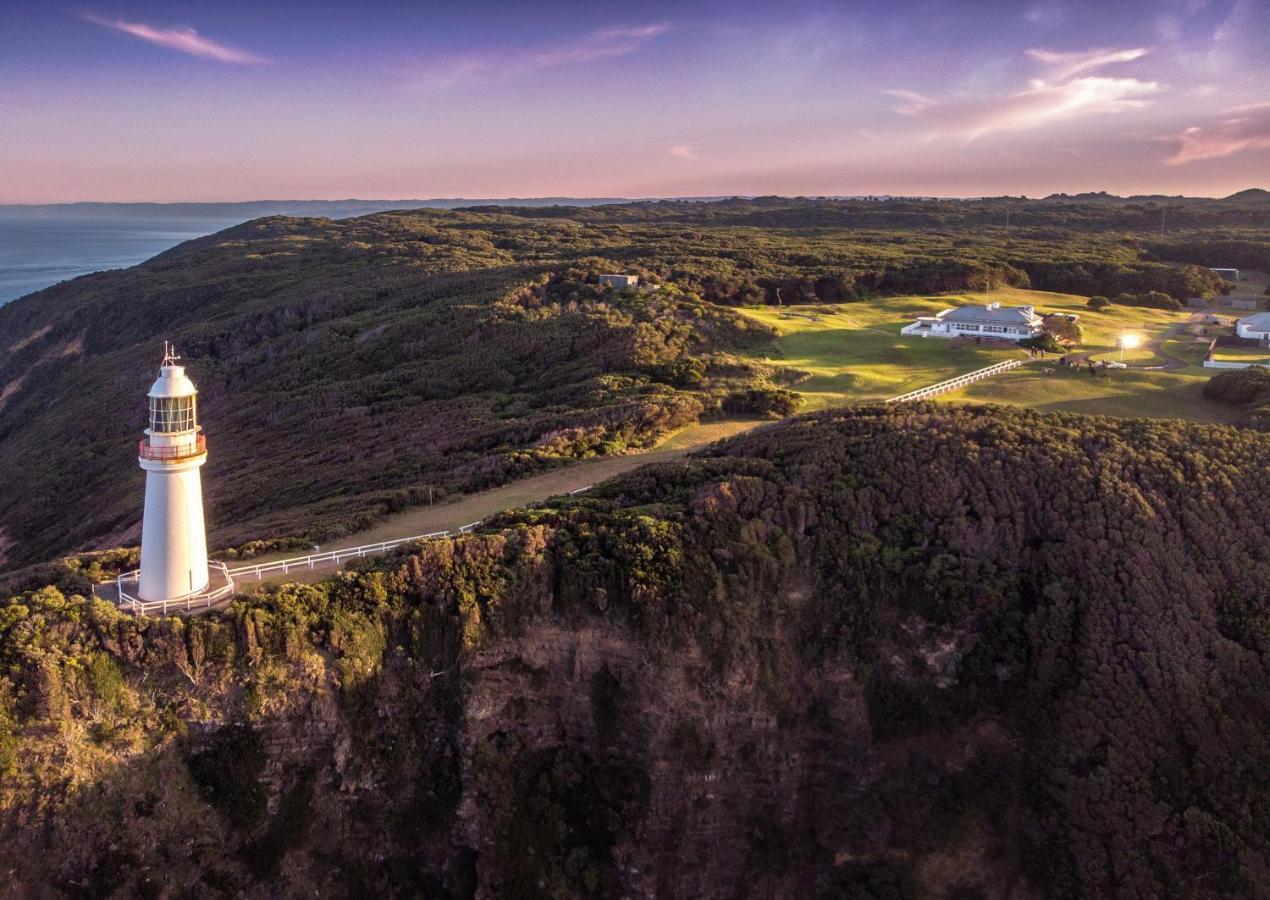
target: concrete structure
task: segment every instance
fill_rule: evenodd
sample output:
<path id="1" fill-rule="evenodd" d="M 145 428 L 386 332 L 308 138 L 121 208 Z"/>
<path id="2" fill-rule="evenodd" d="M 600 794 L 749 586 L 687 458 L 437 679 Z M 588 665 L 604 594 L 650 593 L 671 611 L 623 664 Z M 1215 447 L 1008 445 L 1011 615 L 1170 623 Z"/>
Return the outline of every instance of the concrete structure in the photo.
<path id="1" fill-rule="evenodd" d="M 206 442 L 197 421 L 197 390 L 166 345 L 159 376 L 149 392 L 150 426 L 138 449 L 139 466 L 147 473 L 137 597 L 144 602 L 180 600 L 208 591 L 211 579 L 208 563 L 200 471 L 207 459 Z"/>
<path id="2" fill-rule="evenodd" d="M 1258 341 L 1264 345 L 1270 346 L 1270 312 L 1263 312 L 1240 319 L 1236 322 L 1236 333 L 1238 337 Z"/>
<path id="3" fill-rule="evenodd" d="M 1227 280 L 1237 282 L 1240 280 L 1240 270 L 1236 268 L 1225 268 L 1211 267 L 1210 270 Z"/>
<path id="4" fill-rule="evenodd" d="M 639 282 L 639 277 L 634 275 L 612 274 L 602 274 L 598 276 L 599 283 L 618 289 L 633 288 L 638 286 Z"/>
<path id="5" fill-rule="evenodd" d="M 943 338 L 966 337 L 982 337 L 1018 341 L 1035 336 L 1042 331 L 1042 319 L 1031 306 L 1024 306 L 1004 308 L 998 303 L 992 303 L 985 306 L 970 306 L 946 309 L 934 316 L 923 316 L 901 329 L 901 334 Z"/>

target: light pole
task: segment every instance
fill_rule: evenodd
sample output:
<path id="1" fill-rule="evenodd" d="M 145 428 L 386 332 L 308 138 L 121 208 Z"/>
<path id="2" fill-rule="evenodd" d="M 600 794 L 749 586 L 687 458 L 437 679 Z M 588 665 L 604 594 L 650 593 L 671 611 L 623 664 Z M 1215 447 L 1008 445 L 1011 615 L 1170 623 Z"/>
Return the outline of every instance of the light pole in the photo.
<path id="1" fill-rule="evenodd" d="M 1131 350 L 1137 348 L 1140 344 L 1140 336 L 1136 334 L 1123 334 L 1118 341 L 1120 350 L 1120 362 L 1124 362 L 1124 351 L 1126 348 Z"/>

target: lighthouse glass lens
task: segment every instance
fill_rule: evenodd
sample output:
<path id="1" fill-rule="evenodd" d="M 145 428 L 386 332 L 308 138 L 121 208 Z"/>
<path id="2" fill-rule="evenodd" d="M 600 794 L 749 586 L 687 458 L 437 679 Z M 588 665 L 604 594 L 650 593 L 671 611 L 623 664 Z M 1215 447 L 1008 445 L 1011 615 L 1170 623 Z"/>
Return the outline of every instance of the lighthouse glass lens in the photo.
<path id="1" fill-rule="evenodd" d="M 165 397 L 151 398 L 150 408 L 151 416 L 150 428 L 152 432 L 167 433 L 193 430 L 195 426 L 195 397 Z"/>

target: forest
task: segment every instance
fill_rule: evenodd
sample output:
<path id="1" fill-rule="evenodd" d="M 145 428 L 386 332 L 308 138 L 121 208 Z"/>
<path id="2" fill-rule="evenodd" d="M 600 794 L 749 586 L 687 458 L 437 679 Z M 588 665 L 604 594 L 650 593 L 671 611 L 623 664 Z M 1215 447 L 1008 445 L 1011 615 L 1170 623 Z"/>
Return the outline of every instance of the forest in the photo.
<path id="1" fill-rule="evenodd" d="M 1249 192 L 1223 201 L 1093 197 L 976 201 L 760 199 L 570 207 L 413 210 L 342 220 L 270 217 L 190 242 L 131 269 L 76 278 L 0 308 L 0 570 L 42 562 L 64 553 L 136 543 L 143 475 L 131 460 L 163 339 L 175 342 L 196 381 L 212 454 L 205 474 L 211 538 L 218 549 L 273 537 L 307 544 L 354 532 L 402 508 L 501 483 L 576 459 L 647 446 L 681 425 L 716 416 L 779 416 L 794 409 L 789 372 L 754 363 L 773 335 L 728 307 L 741 303 L 858 302 L 893 294 L 975 291 L 1006 284 L 1133 300 L 1218 295 L 1224 285 L 1204 264 L 1266 258 L 1265 198 Z M 637 273 L 652 290 L 609 292 L 596 283 L 599 273 Z M 1162 208 L 1174 230 L 1157 234 Z"/>
<path id="2" fill-rule="evenodd" d="M 644 468 L 580 496 L 510 513 L 471 536 L 428 542 L 315 585 L 291 585 L 240 598 L 228 612 L 191 619 L 135 619 L 85 597 L 86 581 L 73 567 L 0 603 L 0 860 L 9 888 L 25 895 L 567 897 L 1257 897 L 1270 877 L 1270 616 L 1270 435 L 1223 426 L 1041 414 L 997 407 L 860 407 L 794 418 L 673 463 Z"/>

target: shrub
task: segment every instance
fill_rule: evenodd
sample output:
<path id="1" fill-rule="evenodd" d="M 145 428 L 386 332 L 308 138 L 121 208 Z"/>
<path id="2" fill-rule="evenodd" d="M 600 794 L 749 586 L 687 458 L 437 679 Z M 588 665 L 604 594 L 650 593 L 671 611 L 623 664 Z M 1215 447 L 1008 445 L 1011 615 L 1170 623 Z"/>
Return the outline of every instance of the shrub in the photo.
<path id="1" fill-rule="evenodd" d="M 1221 372 L 1210 379 L 1203 389 L 1204 397 L 1227 405 L 1246 406 L 1270 400 L 1270 370 L 1259 366 Z"/>
<path id="2" fill-rule="evenodd" d="M 1034 337 L 1025 339 L 1018 342 L 1019 346 L 1029 349 L 1053 353 L 1061 353 L 1065 349 L 1052 334 L 1045 332 Z"/>
<path id="3" fill-rule="evenodd" d="M 795 413 L 803 398 L 793 392 L 782 389 L 753 389 L 731 393 L 726 396 L 721 404 L 725 413 L 763 415 L 773 418 L 779 418 Z"/>
<path id="4" fill-rule="evenodd" d="M 1101 296 L 1092 296 L 1087 302 L 1087 306 L 1094 311 L 1102 311 L 1112 306 L 1111 302 L 1107 297 Z"/>

